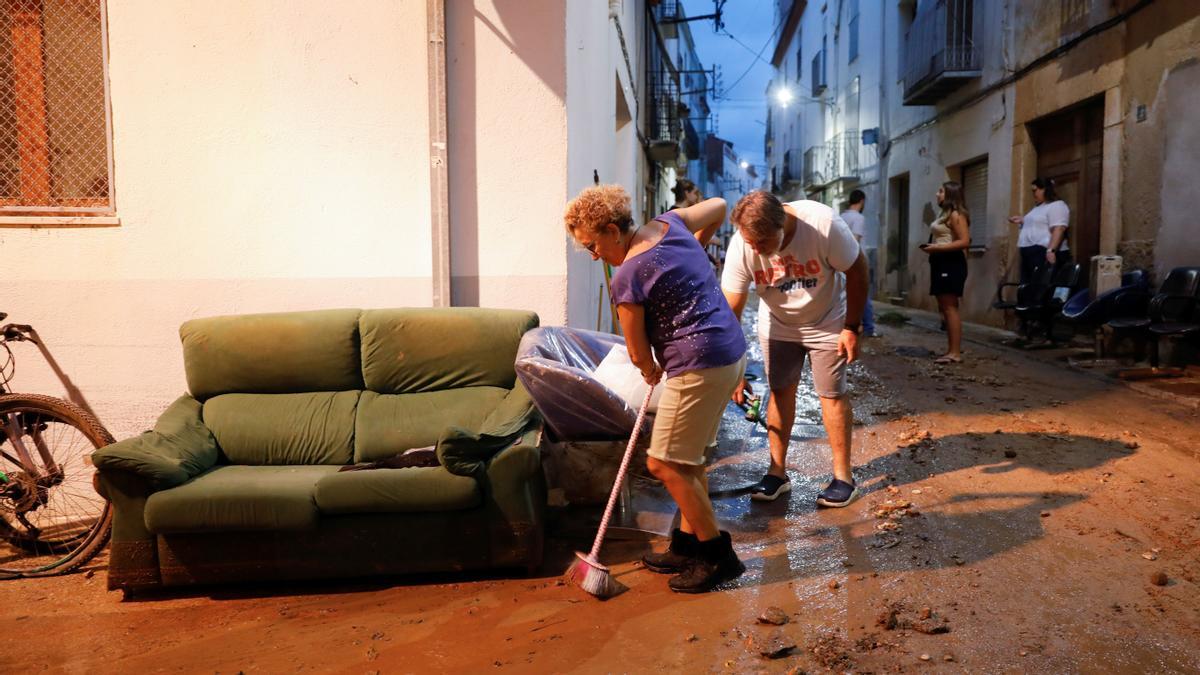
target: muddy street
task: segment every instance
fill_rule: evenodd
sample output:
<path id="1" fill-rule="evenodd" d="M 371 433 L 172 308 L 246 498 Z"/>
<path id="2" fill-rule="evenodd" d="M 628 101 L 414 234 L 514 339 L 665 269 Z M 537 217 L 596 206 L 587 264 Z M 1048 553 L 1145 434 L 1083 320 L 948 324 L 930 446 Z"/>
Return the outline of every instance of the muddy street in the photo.
<path id="1" fill-rule="evenodd" d="M 454 576 L 262 587 L 222 587 L 153 595 L 126 600 L 104 588 L 105 556 L 78 575 L 0 584 L 0 672 L 687 672 L 911 671 L 929 668 L 951 672 L 1194 672 L 1200 669 L 1200 464 L 1197 411 L 1009 349 L 969 342 L 964 364 L 945 367 L 930 364 L 945 336 L 921 327 L 890 325 L 883 337 L 866 341 L 864 359 L 852 371 L 856 419 L 853 459 L 865 496 L 845 509 L 817 510 L 812 498 L 828 479 L 829 456 L 815 399 L 802 392 L 789 462 L 794 492 L 780 501 L 753 505 L 735 489 L 760 477 L 766 462 L 766 436 L 730 406 L 710 476 L 715 506 L 749 571 L 723 591 L 697 596 L 679 596 L 637 562 L 647 543 L 613 542 L 601 554 L 628 591 L 603 603 L 559 581 L 580 541 L 554 537 L 540 573 L 528 578 Z M 674 515 L 660 489 L 638 477 L 633 505 L 643 526 L 666 532 Z"/>

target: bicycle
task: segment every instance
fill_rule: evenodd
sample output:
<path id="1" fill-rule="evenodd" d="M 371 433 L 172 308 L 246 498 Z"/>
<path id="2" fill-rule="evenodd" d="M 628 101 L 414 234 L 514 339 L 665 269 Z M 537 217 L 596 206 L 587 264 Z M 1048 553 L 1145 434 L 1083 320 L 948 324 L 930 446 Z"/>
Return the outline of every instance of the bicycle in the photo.
<path id="1" fill-rule="evenodd" d="M 115 441 L 91 411 L 77 390 L 72 386 L 31 326 L 11 323 L 0 327 L 0 579 L 48 576 L 72 572 L 93 558 L 107 543 L 111 529 L 110 503 L 96 491 L 95 472 L 90 466 L 92 452 Z M 45 395 L 13 393 L 8 386 L 15 373 L 15 358 L 9 345 L 12 341 L 35 344 L 75 402 Z M 0 311 L 0 322 L 8 317 Z"/>

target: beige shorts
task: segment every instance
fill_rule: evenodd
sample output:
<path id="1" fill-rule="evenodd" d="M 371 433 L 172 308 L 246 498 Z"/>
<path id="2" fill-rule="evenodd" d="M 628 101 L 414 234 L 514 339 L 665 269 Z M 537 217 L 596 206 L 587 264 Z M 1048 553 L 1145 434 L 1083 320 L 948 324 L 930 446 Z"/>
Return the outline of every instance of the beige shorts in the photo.
<path id="1" fill-rule="evenodd" d="M 738 361 L 726 366 L 687 372 L 665 380 L 652 432 L 648 456 L 659 460 L 691 465 L 703 465 L 706 447 L 716 435 L 725 407 L 743 375 L 746 363 L 746 355 Z"/>

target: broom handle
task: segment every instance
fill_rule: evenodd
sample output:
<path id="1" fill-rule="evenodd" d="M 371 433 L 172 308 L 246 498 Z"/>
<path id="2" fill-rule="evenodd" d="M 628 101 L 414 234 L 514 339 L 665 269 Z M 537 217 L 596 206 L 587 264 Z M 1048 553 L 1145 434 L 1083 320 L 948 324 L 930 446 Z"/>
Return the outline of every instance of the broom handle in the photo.
<path id="1" fill-rule="evenodd" d="M 648 389 L 643 402 L 641 406 L 611 492 L 599 529 L 589 556 L 592 561 L 596 560 L 608 527 L 620 489 L 623 483 L 650 401 L 655 386 L 651 385 Z"/>

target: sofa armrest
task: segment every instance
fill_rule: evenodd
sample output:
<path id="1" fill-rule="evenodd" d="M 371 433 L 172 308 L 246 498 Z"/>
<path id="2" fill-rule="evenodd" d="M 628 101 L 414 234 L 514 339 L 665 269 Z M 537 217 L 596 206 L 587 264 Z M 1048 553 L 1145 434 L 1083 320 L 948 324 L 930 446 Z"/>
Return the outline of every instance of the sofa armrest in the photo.
<path id="1" fill-rule="evenodd" d="M 517 443 L 497 453 L 487 462 L 486 471 L 488 482 L 494 491 L 497 486 L 520 485 L 541 473 L 541 462 L 538 438 L 541 432 L 541 423 L 531 425 Z"/>
<path id="2" fill-rule="evenodd" d="M 457 475 L 478 477 L 487 470 L 488 463 L 515 442 L 524 442 L 520 439 L 534 427 L 540 429 L 541 422 L 529 394 L 518 381 L 513 389 L 503 398 L 484 420 L 476 432 L 451 425 L 443 430 L 436 447 L 439 463 L 449 471 Z"/>
<path id="3" fill-rule="evenodd" d="M 485 508 L 489 513 L 489 543 L 491 564 L 498 567 L 520 567 L 532 573 L 541 563 L 544 549 L 546 491 L 540 456 L 541 423 L 536 421 L 523 433 L 518 442 L 498 452 L 487 462 L 485 472 L 480 478 L 484 493 Z"/>
<path id="4" fill-rule="evenodd" d="M 112 526 L 108 567 L 108 590 L 123 589 L 130 592 L 160 585 L 160 578 L 155 537 L 147 528 L 145 522 L 145 505 L 150 495 L 156 491 L 147 478 L 131 472 L 109 468 L 98 472 L 98 492 L 111 503 L 112 515 Z"/>
<path id="5" fill-rule="evenodd" d="M 153 430 L 97 450 L 92 456 L 94 465 L 101 471 L 112 470 L 128 472 L 144 478 L 153 489 L 160 490 L 180 485 L 213 466 L 218 458 L 218 448 L 215 438 L 201 420 L 202 405 L 190 396 L 184 395 L 175 401 L 160 417 Z"/>

